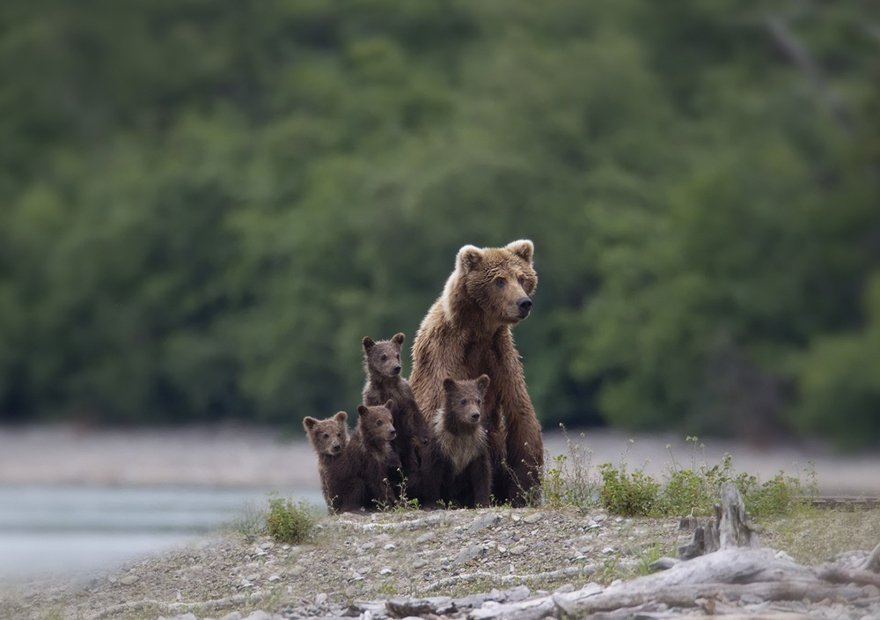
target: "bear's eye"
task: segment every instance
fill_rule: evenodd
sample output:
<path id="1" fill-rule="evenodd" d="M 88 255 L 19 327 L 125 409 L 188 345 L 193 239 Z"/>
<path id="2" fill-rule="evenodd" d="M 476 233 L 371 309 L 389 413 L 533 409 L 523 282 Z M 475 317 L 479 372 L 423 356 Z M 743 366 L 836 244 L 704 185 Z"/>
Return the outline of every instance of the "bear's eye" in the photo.
<path id="1" fill-rule="evenodd" d="M 328 434 L 330 433 L 324 433 L 323 436 L 324 439 L 328 439 L 330 435 Z"/>
<path id="2" fill-rule="evenodd" d="M 377 420 L 376 425 L 377 427 L 382 425 L 382 420 Z"/>
<path id="3" fill-rule="evenodd" d="M 499 288 L 503 288 L 506 284 L 506 280 L 502 277 L 496 277 L 494 281 L 495 286 Z"/>
<path id="4" fill-rule="evenodd" d="M 521 276 L 518 279 L 520 285 L 524 287 L 526 282 L 525 277 Z"/>
<path id="5" fill-rule="evenodd" d="M 465 399 L 461 399 L 460 404 L 463 406 L 467 404 L 467 400 Z"/>
<path id="6" fill-rule="evenodd" d="M 387 361 L 388 357 L 388 355 L 387 354 L 383 354 L 381 357 L 382 362 Z"/>
<path id="7" fill-rule="evenodd" d="M 476 401 L 475 401 L 477 406 L 480 406 L 481 404 L 481 399 L 476 399 Z"/>
<path id="8" fill-rule="evenodd" d="M 398 354 L 400 353 L 396 354 L 396 358 L 399 362 L 400 358 L 400 354 Z"/>

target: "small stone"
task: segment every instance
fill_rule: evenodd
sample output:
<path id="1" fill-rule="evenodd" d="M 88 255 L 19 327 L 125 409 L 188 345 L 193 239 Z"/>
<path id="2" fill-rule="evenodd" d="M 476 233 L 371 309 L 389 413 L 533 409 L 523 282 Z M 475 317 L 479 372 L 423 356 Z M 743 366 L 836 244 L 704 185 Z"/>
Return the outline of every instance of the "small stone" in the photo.
<path id="1" fill-rule="evenodd" d="M 267 612 L 262 610 L 256 610 L 242 620 L 272 620 L 273 616 Z"/>
<path id="2" fill-rule="evenodd" d="M 256 574 L 251 574 L 245 577 L 245 579 L 249 581 L 254 582 L 258 580 L 260 575 Z"/>
<path id="3" fill-rule="evenodd" d="M 509 553 L 512 555 L 522 555 L 528 551 L 528 547 L 525 545 L 517 545 L 509 549 Z"/>
<path id="4" fill-rule="evenodd" d="M 248 580 L 244 578 L 242 578 L 240 582 L 240 586 L 244 588 L 248 588 L 253 587 L 253 583 Z"/>
<path id="5" fill-rule="evenodd" d="M 557 594 L 561 594 L 571 592 L 573 592 L 575 589 L 574 585 L 570 584 L 565 584 L 556 589 L 554 593 Z"/>
<path id="6" fill-rule="evenodd" d="M 107 577 L 108 582 L 112 584 L 116 583 L 117 581 L 117 577 L 112 575 L 111 575 Z"/>
<path id="7" fill-rule="evenodd" d="M 393 571 L 389 567 L 385 567 L 380 570 L 379 575 L 384 576 L 391 575 Z"/>
<path id="8" fill-rule="evenodd" d="M 606 515 L 600 514 L 593 517 L 592 520 L 593 521 L 597 523 L 601 523 L 606 520 Z"/>
<path id="9" fill-rule="evenodd" d="M 135 575 L 127 575 L 119 579 L 119 583 L 127 586 L 132 585 L 138 581 L 139 577 Z"/>
<path id="10" fill-rule="evenodd" d="M 484 554 L 485 551 L 483 547 L 475 544 L 467 547 L 460 552 L 453 562 L 454 565 L 460 565 L 465 564 Z"/>
<path id="11" fill-rule="evenodd" d="M 352 581 L 357 581 L 355 582 L 363 581 L 364 577 L 359 573 L 357 571 L 353 571 L 351 577 Z"/>
<path id="12" fill-rule="evenodd" d="M 261 549 L 265 550 L 269 550 L 273 548 L 274 547 L 274 543 L 270 542 L 265 542 L 260 545 Z"/>
<path id="13" fill-rule="evenodd" d="M 428 532 L 416 538 L 416 544 L 423 544 L 432 540 L 436 535 L 432 532 Z"/>
<path id="14" fill-rule="evenodd" d="M 384 545 L 383 549 L 387 551 L 396 549 L 396 545 L 393 543 L 389 543 Z"/>
<path id="15" fill-rule="evenodd" d="M 602 549 L 601 553 L 606 555 L 611 554 L 615 551 L 613 547 L 607 546 Z"/>
<path id="16" fill-rule="evenodd" d="M 512 515 L 512 519 L 514 522 L 518 522 L 523 519 L 522 518 L 519 514 L 514 514 Z"/>
<path id="17" fill-rule="evenodd" d="M 424 567 L 428 564 L 426 560 L 421 558 L 416 560 L 415 560 L 412 565 L 414 569 L 419 569 Z"/>
<path id="18" fill-rule="evenodd" d="M 623 517 L 617 517 L 614 519 L 615 523 L 621 523 L 624 521 Z"/>
<path id="19" fill-rule="evenodd" d="M 544 516 L 542 512 L 537 512 L 529 515 L 523 518 L 523 521 L 528 524 L 534 524 L 539 522 Z"/>
<path id="20" fill-rule="evenodd" d="M 508 549 L 507 547 L 502 545 L 498 545 L 497 548 L 497 550 L 501 553 L 506 553 Z"/>
<path id="21" fill-rule="evenodd" d="M 241 613 L 237 611 L 233 611 L 225 615 L 218 620 L 241 620 L 242 618 Z"/>
<path id="22" fill-rule="evenodd" d="M 326 604 L 328 600 L 328 595 L 325 593 L 320 593 L 316 595 L 315 601 L 315 605 L 320 607 Z"/>
<path id="23" fill-rule="evenodd" d="M 472 534 L 476 533 L 484 529 L 495 525 L 500 522 L 501 518 L 499 515 L 492 513 L 488 513 L 478 517 L 472 522 L 468 528 L 468 531 Z"/>
<path id="24" fill-rule="evenodd" d="M 305 566 L 299 565 L 301 566 L 295 566 L 289 570 L 291 576 L 297 577 L 303 575 L 307 570 Z"/>
<path id="25" fill-rule="evenodd" d="M 269 576 L 268 579 L 269 582 L 273 582 L 277 581 L 281 579 L 280 575 L 276 574 L 273 574 Z"/>

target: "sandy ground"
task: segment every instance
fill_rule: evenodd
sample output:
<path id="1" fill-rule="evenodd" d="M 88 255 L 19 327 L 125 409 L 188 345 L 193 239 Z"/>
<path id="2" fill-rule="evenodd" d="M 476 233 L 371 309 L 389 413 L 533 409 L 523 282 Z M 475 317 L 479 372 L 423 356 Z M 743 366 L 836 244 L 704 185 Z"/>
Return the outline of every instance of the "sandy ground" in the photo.
<path id="1" fill-rule="evenodd" d="M 27 427 L 0 427 L 0 484 L 191 485 L 292 489 L 315 489 L 319 487 L 315 455 L 304 440 L 283 441 L 276 430 L 249 427 L 171 428 L 135 430 L 80 430 L 66 426 L 35 426 Z M 733 454 L 735 470 L 753 473 L 764 481 L 782 470 L 788 474 L 800 474 L 813 462 L 822 494 L 880 495 L 880 452 L 857 455 L 836 454 L 823 446 L 787 443 L 760 448 L 707 438 L 704 448 L 696 450 L 681 437 L 631 435 L 609 430 L 591 430 L 583 432 L 545 432 L 545 447 L 549 457 L 572 453 L 568 441 L 578 444 L 591 461 L 593 474 L 598 476 L 598 465 L 605 462 L 626 463 L 630 469 L 642 468 L 659 477 L 675 463 L 687 467 L 718 463 L 725 453 Z"/>

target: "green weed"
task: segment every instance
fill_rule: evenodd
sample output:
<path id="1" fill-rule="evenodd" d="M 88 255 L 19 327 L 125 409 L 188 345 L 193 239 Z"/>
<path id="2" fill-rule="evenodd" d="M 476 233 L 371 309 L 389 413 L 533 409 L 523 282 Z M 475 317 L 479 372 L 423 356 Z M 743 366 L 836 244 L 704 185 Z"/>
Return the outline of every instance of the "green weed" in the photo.
<path id="1" fill-rule="evenodd" d="M 309 505 L 303 501 L 296 503 L 289 499 L 276 498 L 269 498 L 269 509 L 265 516 L 266 527 L 270 535 L 278 542 L 292 544 L 299 544 L 309 539 L 315 524 L 314 516 Z"/>

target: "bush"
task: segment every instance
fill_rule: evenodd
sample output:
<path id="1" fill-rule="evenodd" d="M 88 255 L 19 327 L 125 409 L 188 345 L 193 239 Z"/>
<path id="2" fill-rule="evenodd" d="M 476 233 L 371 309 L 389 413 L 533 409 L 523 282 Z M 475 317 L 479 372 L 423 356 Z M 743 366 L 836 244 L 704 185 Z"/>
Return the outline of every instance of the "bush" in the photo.
<path id="1" fill-rule="evenodd" d="M 629 475 L 624 465 L 618 469 L 608 462 L 599 466 L 603 483 L 600 493 L 600 500 L 603 506 L 611 512 L 627 516 L 644 516 L 652 513 L 658 502 L 660 486 L 653 478 L 641 471 L 636 471 Z"/>
<path id="2" fill-rule="evenodd" d="M 282 543 L 298 544 L 308 540 L 314 526 L 314 518 L 307 503 L 302 501 L 295 504 L 291 499 L 271 498 L 269 502 L 269 509 L 266 515 L 266 526 L 269 533 L 275 540 Z"/>

